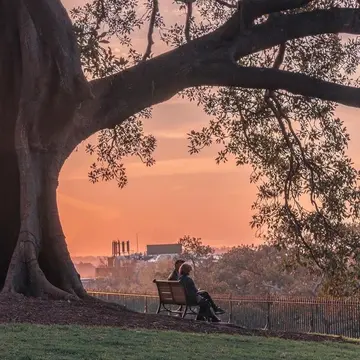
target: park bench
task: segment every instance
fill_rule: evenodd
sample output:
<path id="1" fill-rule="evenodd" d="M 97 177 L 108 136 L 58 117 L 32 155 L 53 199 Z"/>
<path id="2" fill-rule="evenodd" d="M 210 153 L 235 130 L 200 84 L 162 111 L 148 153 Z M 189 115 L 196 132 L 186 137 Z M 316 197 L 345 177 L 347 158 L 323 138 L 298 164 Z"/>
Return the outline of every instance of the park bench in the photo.
<path id="1" fill-rule="evenodd" d="M 159 298 L 159 305 L 156 313 L 164 312 L 180 314 L 183 319 L 187 314 L 196 315 L 198 314 L 197 310 L 198 306 L 196 303 L 189 303 L 187 300 L 185 288 L 183 286 L 179 281 L 159 280 L 152 281 L 156 284 L 158 292 Z M 175 305 L 180 306 L 175 310 L 170 308 L 171 305 Z"/>

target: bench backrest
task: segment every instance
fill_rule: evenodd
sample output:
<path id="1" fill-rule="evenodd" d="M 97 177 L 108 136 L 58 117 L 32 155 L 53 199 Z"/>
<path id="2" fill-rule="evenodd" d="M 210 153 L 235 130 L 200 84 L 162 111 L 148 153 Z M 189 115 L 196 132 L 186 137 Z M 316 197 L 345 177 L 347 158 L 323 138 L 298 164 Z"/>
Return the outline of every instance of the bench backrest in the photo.
<path id="1" fill-rule="evenodd" d="M 154 280 L 154 282 L 157 286 L 158 294 L 159 294 L 160 302 L 164 304 L 170 304 L 185 305 L 187 304 L 186 299 L 186 294 L 185 290 L 183 286 L 179 281 L 159 280 Z"/>

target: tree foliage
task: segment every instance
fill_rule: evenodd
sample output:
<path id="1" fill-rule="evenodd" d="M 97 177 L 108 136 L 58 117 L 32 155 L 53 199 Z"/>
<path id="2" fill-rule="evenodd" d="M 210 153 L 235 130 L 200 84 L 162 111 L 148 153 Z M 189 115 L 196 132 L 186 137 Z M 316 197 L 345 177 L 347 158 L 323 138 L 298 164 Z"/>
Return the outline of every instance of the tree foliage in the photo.
<path id="1" fill-rule="evenodd" d="M 255 246 L 253 245 L 249 246 L 245 245 L 243 246 L 235 247 L 222 255 L 214 267 L 213 273 L 216 282 L 225 288 L 224 291 L 230 292 L 235 295 L 257 295 L 302 296 L 315 297 L 320 294 L 324 294 L 323 290 L 324 278 L 320 271 L 299 266 L 295 268 L 290 268 L 286 266 L 287 254 L 283 251 L 279 251 L 272 246 L 265 245 Z"/>
<path id="2" fill-rule="evenodd" d="M 194 276 L 196 273 L 196 269 L 200 262 L 209 258 L 214 253 L 214 249 L 208 245 L 204 245 L 201 238 L 192 237 L 188 235 L 183 236 L 185 237 L 180 238 L 179 242 L 182 246 L 182 257 L 186 260 L 190 261 L 193 266 Z"/>
<path id="3" fill-rule="evenodd" d="M 174 1 L 173 8 L 181 12 L 183 21 L 169 24 L 162 12 L 162 3 L 157 0 L 93 0 L 84 6 L 73 9 L 71 13 L 81 52 L 81 60 L 86 74 L 92 78 L 102 77 L 121 71 L 125 71 L 152 58 L 155 38 L 170 50 L 194 43 L 206 54 L 201 41 L 217 33 L 223 47 L 212 49 L 215 59 L 232 58 L 235 68 L 230 62 L 218 71 L 195 69 L 209 80 L 199 82 L 195 81 L 179 94 L 201 106 L 210 118 L 209 125 L 200 130 L 189 130 L 189 153 L 194 154 L 215 143 L 222 146 L 215 161 L 219 163 L 231 160 L 238 166 L 247 165 L 252 167 L 251 182 L 256 184 L 258 191 L 253 207 L 254 213 L 251 225 L 271 244 L 289 253 L 288 259 L 306 266 L 315 266 L 333 277 L 353 276 L 358 270 L 359 243 L 357 234 L 349 224 L 356 222 L 359 214 L 360 196 L 358 185 L 359 173 L 347 154 L 349 135 L 343 122 L 336 114 L 337 102 L 352 105 L 360 103 L 342 88 L 330 87 L 333 83 L 350 87 L 357 85 L 356 71 L 359 64 L 360 39 L 356 36 L 343 36 L 338 33 L 346 26 L 339 23 L 347 16 L 354 21 L 351 26 L 356 27 L 355 12 L 358 6 L 355 0 L 322 0 L 316 1 L 294 0 L 283 1 L 245 0 L 241 2 L 216 0 Z M 136 114 L 120 125 L 101 131 L 96 146 L 89 145 L 88 150 L 96 153 L 100 165 L 94 164 L 89 174 L 92 181 L 116 179 L 121 187 L 127 182 L 123 159 L 129 155 L 139 155 L 148 166 L 154 164 L 152 153 L 156 145 L 155 137 L 144 135 L 141 120 L 151 116 L 151 107 Z M 142 52 L 134 46 L 132 38 L 141 31 L 147 31 L 147 45 Z M 121 49 L 121 56 L 115 56 L 109 44 L 115 38 Z M 347 32 L 356 34 L 360 31 L 346 28 Z M 265 29 L 272 32 L 267 39 Z"/>

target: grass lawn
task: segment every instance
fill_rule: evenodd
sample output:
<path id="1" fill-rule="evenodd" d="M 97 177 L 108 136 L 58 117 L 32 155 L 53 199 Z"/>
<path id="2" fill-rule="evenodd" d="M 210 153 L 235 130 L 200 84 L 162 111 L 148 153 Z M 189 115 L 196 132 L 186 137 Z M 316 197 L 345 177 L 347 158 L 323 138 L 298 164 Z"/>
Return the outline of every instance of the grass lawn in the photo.
<path id="1" fill-rule="evenodd" d="M 360 359 L 360 346 L 351 344 L 298 342 L 286 340 L 222 335 L 205 335 L 174 332 L 138 331 L 129 331 L 113 328 L 67 326 L 4 325 L 0 325 L 0 360 L 54 360 L 77 360 L 82 359 L 90 360 L 127 359 L 142 360 L 200 359 L 273 360 L 330 360 L 334 359 L 349 360 Z"/>

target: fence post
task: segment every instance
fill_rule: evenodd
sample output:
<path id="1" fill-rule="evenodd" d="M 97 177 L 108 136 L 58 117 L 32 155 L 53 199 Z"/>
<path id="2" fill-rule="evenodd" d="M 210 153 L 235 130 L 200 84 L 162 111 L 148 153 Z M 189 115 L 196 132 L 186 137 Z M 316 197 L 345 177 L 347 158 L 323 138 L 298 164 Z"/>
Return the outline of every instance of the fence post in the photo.
<path id="1" fill-rule="evenodd" d="M 233 321 L 233 312 L 232 297 L 232 293 L 230 293 L 229 298 L 229 316 L 228 323 L 232 323 Z"/>
<path id="2" fill-rule="evenodd" d="M 145 300 L 144 313 L 147 313 L 148 311 L 148 300 L 147 296 L 145 296 Z"/>
<path id="3" fill-rule="evenodd" d="M 314 307 L 316 307 L 316 305 L 312 305 L 311 307 L 311 311 L 310 328 L 310 332 L 313 333 L 315 332 L 315 314 L 314 314 L 315 312 Z"/>
<path id="4" fill-rule="evenodd" d="M 267 322 L 266 326 L 267 330 L 271 330 L 271 315 L 270 317 L 271 309 L 271 295 L 268 296 L 267 309 Z"/>

